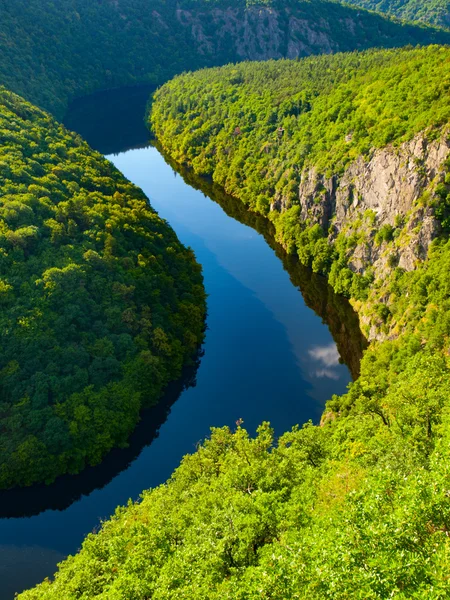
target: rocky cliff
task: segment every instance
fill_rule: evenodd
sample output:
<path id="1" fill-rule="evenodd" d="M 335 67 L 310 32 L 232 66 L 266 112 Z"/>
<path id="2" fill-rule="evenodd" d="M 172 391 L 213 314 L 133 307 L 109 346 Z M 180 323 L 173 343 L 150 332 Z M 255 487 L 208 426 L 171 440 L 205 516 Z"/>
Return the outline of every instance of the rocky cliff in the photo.
<path id="1" fill-rule="evenodd" d="M 376 46 L 402 45 L 405 28 L 399 37 L 400 30 L 396 31 L 397 40 L 392 37 L 394 24 L 377 15 L 361 10 L 354 10 L 332 2 L 302 2 L 290 3 L 275 2 L 270 5 L 258 5 L 246 7 L 234 2 L 228 6 L 215 7 L 198 5 L 193 9 L 176 9 L 176 19 L 197 47 L 199 53 L 205 56 L 218 56 L 228 53 L 236 60 L 265 60 L 273 58 L 297 58 L 311 55 L 365 48 L 369 47 L 374 31 L 378 32 Z"/>
<path id="2" fill-rule="evenodd" d="M 347 252 L 348 266 L 352 271 L 363 275 L 369 272 L 380 288 L 391 271 L 399 267 L 407 271 L 413 271 L 419 262 L 426 258 L 430 245 L 442 230 L 434 206 L 434 199 L 438 185 L 444 183 L 449 169 L 450 145 L 449 131 L 445 131 L 438 139 L 429 139 L 426 133 L 419 134 L 412 140 L 397 147 L 391 145 L 373 152 L 370 158 L 360 157 L 339 176 L 324 177 L 313 168 L 303 171 L 298 192 L 302 221 L 319 224 L 329 232 L 329 241 L 334 242 L 341 236 L 351 239 Z M 376 322 L 363 314 L 363 322 L 368 328 L 369 338 L 382 337 Z M 286 208 L 283 198 L 277 198 L 270 208 L 281 211 Z M 384 297 L 383 301 L 388 305 L 390 297 Z"/>
<path id="3" fill-rule="evenodd" d="M 341 232 L 350 233 L 360 232 L 360 241 L 352 251 L 349 266 L 356 272 L 363 272 L 370 264 L 377 274 L 384 274 L 387 262 L 392 263 L 392 252 L 398 257 L 394 264 L 411 271 L 415 266 L 416 261 L 425 258 L 431 242 L 439 232 L 440 225 L 429 199 L 433 193 L 434 187 L 445 180 L 446 160 L 450 154 L 450 139 L 447 131 L 437 140 L 431 140 L 423 133 L 399 147 L 388 146 L 375 151 L 370 159 L 359 158 L 340 176 L 325 177 L 312 168 L 302 172 L 299 194 L 302 220 L 320 224 L 325 230 L 329 229 L 330 240 L 334 240 Z M 395 243 L 386 253 L 387 240 L 377 246 L 375 242 L 376 233 L 383 227 L 397 231 Z M 283 199 L 278 197 L 271 209 L 284 210 Z M 386 237 L 395 236 L 393 232 Z"/>
<path id="4" fill-rule="evenodd" d="M 332 28 L 328 18 L 313 20 L 306 14 L 298 14 L 289 9 L 279 10 L 269 7 L 256 6 L 246 9 L 231 7 L 225 8 L 215 8 L 207 12 L 203 11 L 197 12 L 179 9 L 176 13 L 178 22 L 187 29 L 201 54 L 218 55 L 226 49 L 232 49 L 237 60 L 264 60 L 283 57 L 294 58 L 320 53 L 330 53 L 340 49 L 340 44 L 332 34 Z M 337 23 L 350 38 L 355 40 L 355 47 L 360 46 L 355 37 L 359 18 L 356 12 L 349 17 L 338 19 Z M 215 30 L 210 30 L 212 23 Z"/>
<path id="5" fill-rule="evenodd" d="M 230 194 L 240 199 L 247 209 L 269 216 L 275 227 L 277 241 L 290 253 L 297 254 L 303 264 L 327 276 L 335 291 L 367 305 L 358 312 L 374 311 L 368 333 L 373 337 L 381 333 L 372 329 L 373 323 L 386 337 L 395 326 L 387 283 L 411 272 L 427 257 L 432 241 L 450 226 L 450 160 L 448 77 L 449 51 L 447 47 L 434 47 L 326 56 L 295 61 L 276 61 L 245 63 L 183 75 L 156 92 L 151 118 L 154 131 L 165 148 L 175 159 L 192 166 L 197 173 L 209 175 Z M 372 289 L 378 291 L 371 300 Z"/>

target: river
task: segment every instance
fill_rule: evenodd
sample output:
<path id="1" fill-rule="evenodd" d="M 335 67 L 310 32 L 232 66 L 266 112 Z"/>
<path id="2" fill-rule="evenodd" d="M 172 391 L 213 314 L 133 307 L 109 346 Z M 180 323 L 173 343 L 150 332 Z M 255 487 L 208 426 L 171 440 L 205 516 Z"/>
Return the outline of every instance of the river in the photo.
<path id="1" fill-rule="evenodd" d="M 183 378 L 171 386 L 160 405 L 145 412 L 128 449 L 113 451 L 100 466 L 88 469 L 80 475 L 62 477 L 51 486 L 40 486 L 0 493 L 0 600 L 12 600 L 14 594 L 53 574 L 59 561 L 79 548 L 84 536 L 99 526 L 100 521 L 112 514 L 116 506 L 138 498 L 141 491 L 164 482 L 186 453 L 192 452 L 213 426 L 233 425 L 240 418 L 252 434 L 263 420 L 271 421 L 277 435 L 308 419 L 318 422 L 326 400 L 333 394 L 344 392 L 352 376 L 356 377 L 364 341 L 359 331 L 357 317 L 344 299 L 336 296 L 322 278 L 315 276 L 271 242 L 270 224 L 260 217 L 246 213 L 237 201 L 227 197 L 209 183 L 195 177 L 187 171 L 178 172 L 149 141 L 142 119 L 149 90 L 143 87 L 94 95 L 73 104 L 66 118 L 66 124 L 83 135 L 94 147 L 106 155 L 132 181 L 144 190 L 153 206 L 172 226 L 183 243 L 192 247 L 203 269 L 208 300 L 207 333 L 196 367 L 186 371 Z"/>

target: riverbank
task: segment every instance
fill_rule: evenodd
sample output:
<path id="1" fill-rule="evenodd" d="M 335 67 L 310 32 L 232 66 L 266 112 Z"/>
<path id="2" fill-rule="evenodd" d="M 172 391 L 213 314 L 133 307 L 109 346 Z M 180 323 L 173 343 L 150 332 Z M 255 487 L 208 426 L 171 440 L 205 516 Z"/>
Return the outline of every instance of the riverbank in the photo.
<path id="1" fill-rule="evenodd" d="M 343 393 L 351 378 L 343 359 L 353 371 L 358 368 L 362 341 L 357 326 L 357 318 L 348 303 L 334 294 L 325 281 L 267 245 L 264 229 L 253 222 L 238 218 L 239 201 L 213 196 L 214 202 L 204 195 L 211 191 L 175 174 L 156 149 L 147 147 L 148 136 L 145 127 L 137 141 L 142 148 L 121 152 L 123 137 L 140 133 L 128 131 L 129 121 L 110 114 L 118 144 L 111 148 L 111 131 L 106 140 L 113 153 L 108 157 L 125 176 L 143 189 L 162 219 L 168 220 L 175 229 L 181 243 L 192 248 L 203 267 L 204 284 L 208 295 L 208 314 L 204 353 L 198 365 L 184 382 L 175 382 L 175 397 L 167 398 L 145 414 L 130 438 L 130 448 L 114 450 L 98 465 L 76 476 L 63 477 L 53 485 L 33 487 L 0 494 L 0 540 L 0 563 L 10 566 L 2 572 L 1 600 L 11 600 L 16 591 L 31 587 L 56 571 L 58 562 L 77 551 L 86 535 L 112 514 L 116 507 L 138 498 L 142 490 L 160 485 L 170 477 L 184 455 L 194 451 L 198 442 L 209 435 L 211 426 L 233 425 L 242 417 L 248 430 L 254 432 L 262 419 L 271 420 L 277 437 L 297 423 L 312 419 L 318 423 L 326 400 L 335 392 Z M 90 107 L 86 99 L 81 123 L 77 127 L 91 129 L 108 107 L 118 106 L 116 99 L 95 96 Z M 131 113 L 144 116 L 145 98 L 141 104 L 129 99 L 126 104 Z"/>
<path id="2" fill-rule="evenodd" d="M 370 304 L 372 293 L 384 342 L 374 335 L 361 363 L 361 375 L 343 396 L 334 396 L 328 403 L 319 427 L 309 422 L 276 439 L 268 423 L 263 423 L 253 439 L 238 421 L 235 426 L 218 428 L 192 455 L 185 457 L 167 484 L 144 493 L 140 502 L 119 509 L 97 534 L 87 537 L 80 552 L 62 564 L 53 582 L 46 582 L 20 596 L 25 600 L 55 600 L 63 594 L 93 598 L 218 599 L 229 598 L 300 598 L 345 600 L 351 597 L 445 599 L 448 590 L 450 443 L 450 368 L 447 349 L 450 336 L 448 281 L 450 250 L 447 231 L 448 164 L 444 155 L 435 178 L 431 178 L 425 158 L 421 153 L 409 168 L 423 167 L 424 194 L 404 221 L 402 212 L 394 225 L 376 227 L 378 213 L 363 213 L 371 228 L 364 232 L 375 246 L 393 247 L 416 212 L 440 222 L 439 234 L 429 241 L 428 252 L 409 272 L 390 262 L 390 274 L 378 286 L 374 276 L 357 285 L 368 273 L 352 271 L 349 262 L 360 240 L 358 218 L 336 237 L 313 220 L 315 207 L 328 207 L 331 191 L 313 184 L 309 220 L 300 219 L 303 177 L 295 162 L 285 162 L 290 149 L 299 150 L 298 138 L 284 126 L 309 118 L 319 97 L 318 121 L 325 117 L 345 128 L 345 139 L 335 137 L 331 126 L 328 138 L 310 140 L 318 157 L 322 149 L 344 172 L 353 150 L 359 157 L 361 140 L 346 120 L 352 109 L 361 110 L 370 121 L 370 110 L 363 102 L 333 103 L 326 113 L 318 92 L 273 105 L 261 86 L 284 71 L 278 62 L 267 65 L 234 65 L 220 70 L 186 74 L 159 90 L 153 112 L 159 138 L 174 158 L 197 165 L 198 172 L 228 181 L 243 205 L 270 215 L 280 241 L 319 271 L 328 273 L 336 288 Z M 347 77 L 360 88 L 359 74 L 329 68 L 330 62 L 367 60 L 355 55 L 348 57 L 326 57 L 290 67 L 318 75 L 308 64 L 321 65 L 325 89 L 334 77 Z M 422 144 L 422 151 L 444 141 L 449 97 L 435 93 L 436 106 L 429 106 L 437 131 Z M 408 143 L 416 136 L 416 107 L 431 95 L 419 76 L 420 91 L 414 88 L 413 118 L 397 141 Z M 405 50 L 414 59 L 403 75 L 418 73 L 416 61 L 429 53 L 439 62 L 448 49 Z M 258 143 L 258 101 L 263 111 L 262 120 L 273 129 L 272 148 Z M 380 86 L 401 106 L 406 97 L 394 86 L 386 86 L 383 71 Z M 427 64 L 427 72 L 438 91 L 447 80 Z M 372 130 L 373 139 L 393 131 L 387 121 Z M 244 126 L 228 118 L 234 114 L 254 120 Z M 387 339 L 395 316 L 402 325 L 391 339 Z M 286 193 L 291 205 L 271 206 L 270 199 L 280 200 Z M 368 73 L 376 78 L 363 91 L 377 92 L 376 71 Z M 398 73 L 397 55 L 391 55 L 390 73 Z M 357 194 L 350 204 L 355 209 L 366 201 Z M 248 73 L 258 93 L 249 94 Z M 276 111 L 283 111 L 285 121 L 278 123 Z M 279 93 L 284 88 L 271 82 L 269 87 Z M 287 71 L 287 86 L 296 84 Z M 390 154 L 394 159 L 398 154 L 392 144 Z M 342 120 L 332 111 L 344 110 Z M 393 110 L 392 102 L 384 104 L 388 112 Z M 310 147 L 303 160 L 314 155 Z M 324 140 L 332 145 L 321 149 Z M 378 61 L 377 52 L 369 58 Z"/>

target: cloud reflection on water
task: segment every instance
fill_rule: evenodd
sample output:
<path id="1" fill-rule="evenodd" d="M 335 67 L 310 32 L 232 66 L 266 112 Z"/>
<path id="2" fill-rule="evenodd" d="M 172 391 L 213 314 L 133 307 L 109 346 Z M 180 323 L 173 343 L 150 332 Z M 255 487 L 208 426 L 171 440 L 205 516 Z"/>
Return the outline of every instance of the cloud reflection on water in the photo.
<path id="1" fill-rule="evenodd" d="M 340 356 L 336 344 L 333 342 L 323 346 L 316 346 L 307 351 L 310 357 L 321 365 L 321 368 L 316 369 L 313 373 L 314 376 L 318 378 L 326 378 L 334 380 L 339 380 L 340 376 L 338 372 L 332 369 L 340 364 Z"/>

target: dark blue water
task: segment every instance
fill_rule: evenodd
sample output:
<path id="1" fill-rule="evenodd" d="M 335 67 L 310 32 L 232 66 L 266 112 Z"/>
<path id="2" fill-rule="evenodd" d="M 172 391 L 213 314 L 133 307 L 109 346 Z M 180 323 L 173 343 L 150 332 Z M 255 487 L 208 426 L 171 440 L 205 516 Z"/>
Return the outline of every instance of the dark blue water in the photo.
<path id="1" fill-rule="evenodd" d="M 15 592 L 31 586 L 55 571 L 57 562 L 78 549 L 84 536 L 112 513 L 116 506 L 137 498 L 142 490 L 165 482 L 184 454 L 195 451 L 196 444 L 207 436 L 211 426 L 234 425 L 239 418 L 252 433 L 263 420 L 271 421 L 277 434 L 310 419 L 318 422 L 326 400 L 334 393 L 344 393 L 351 376 L 345 360 L 356 375 L 363 344 L 356 318 L 347 302 L 333 294 L 323 279 L 314 276 L 276 248 L 270 248 L 264 237 L 270 238 L 270 227 L 262 220 L 244 213 L 239 203 L 222 195 L 206 182 L 203 187 L 213 199 L 195 187 L 203 184 L 194 178 L 190 185 L 168 165 L 156 148 L 150 146 L 117 153 L 108 157 L 132 181 L 144 189 L 155 209 L 170 223 L 183 243 L 192 247 L 203 268 L 208 300 L 207 335 L 198 368 L 186 372 L 183 379 L 172 386 L 160 406 L 147 411 L 127 450 L 113 452 L 101 465 L 75 477 L 64 477 L 48 488 L 41 486 L 0 494 L 0 599 L 12 599 Z M 72 117 L 71 126 L 84 134 L 98 149 L 110 151 L 116 135 L 118 151 L 123 148 L 130 128 L 134 127 L 133 146 L 146 144 L 147 135 L 142 125 L 143 99 L 128 102 L 129 113 L 115 118 L 106 109 L 107 95 L 100 100 L 94 97 L 84 108 L 78 122 Z M 102 147 L 102 136 L 89 135 L 102 118 L 109 119 L 108 139 Z"/>

